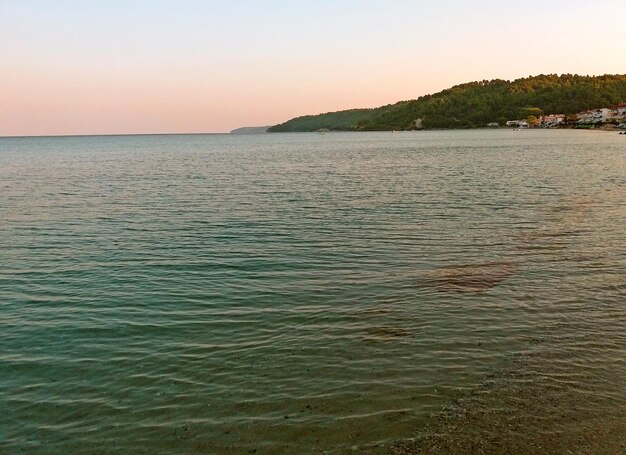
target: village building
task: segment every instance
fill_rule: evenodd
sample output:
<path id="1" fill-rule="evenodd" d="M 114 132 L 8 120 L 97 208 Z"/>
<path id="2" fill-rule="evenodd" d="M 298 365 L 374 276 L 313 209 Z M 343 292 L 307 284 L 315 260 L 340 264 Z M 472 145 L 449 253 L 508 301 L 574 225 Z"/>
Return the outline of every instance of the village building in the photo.
<path id="1" fill-rule="evenodd" d="M 553 128 L 562 125 L 570 125 L 574 123 L 580 125 L 592 125 L 604 123 L 619 124 L 621 129 L 626 121 L 626 103 L 621 103 L 614 106 L 599 108 L 583 111 L 573 115 L 555 114 L 544 115 L 538 118 L 538 123 L 534 126 L 540 126 L 544 128 Z M 523 128 L 529 128 L 528 120 L 510 120 L 506 122 L 506 127 Z"/>
<path id="2" fill-rule="evenodd" d="M 609 107 L 609 112 L 607 116 L 607 121 L 617 122 L 626 119 L 626 103 L 622 103 L 617 105 Z"/>
<path id="3" fill-rule="evenodd" d="M 609 117 L 610 108 L 598 108 L 600 109 L 595 109 L 581 112 L 577 114 L 577 123 L 582 124 L 589 124 L 602 123 L 606 122 Z"/>
<path id="4" fill-rule="evenodd" d="M 576 114 L 576 119 L 577 117 L 576 123 L 581 123 L 579 124 L 588 123 L 593 123 L 593 115 L 592 111 L 583 111 Z"/>
<path id="5" fill-rule="evenodd" d="M 523 128 L 528 128 L 528 122 L 525 120 L 511 120 L 506 122 L 506 126 L 508 127 Z"/>
<path id="6" fill-rule="evenodd" d="M 555 127 L 565 122 L 565 114 L 549 114 L 551 115 L 546 115 L 539 118 L 539 124 L 544 127 Z"/>

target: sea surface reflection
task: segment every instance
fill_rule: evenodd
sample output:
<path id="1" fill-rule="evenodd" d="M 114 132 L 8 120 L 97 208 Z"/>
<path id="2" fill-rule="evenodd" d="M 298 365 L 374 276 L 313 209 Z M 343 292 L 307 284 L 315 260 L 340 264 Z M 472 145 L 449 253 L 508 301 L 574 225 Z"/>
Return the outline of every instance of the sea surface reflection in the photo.
<path id="1" fill-rule="evenodd" d="M 7 453 L 99 453 L 332 454 L 437 453 L 534 454 L 538 453 L 621 454 L 626 440 L 626 146 L 621 135 L 584 131 L 444 131 L 443 132 L 150 136 L 0 139 L 0 447 Z"/>

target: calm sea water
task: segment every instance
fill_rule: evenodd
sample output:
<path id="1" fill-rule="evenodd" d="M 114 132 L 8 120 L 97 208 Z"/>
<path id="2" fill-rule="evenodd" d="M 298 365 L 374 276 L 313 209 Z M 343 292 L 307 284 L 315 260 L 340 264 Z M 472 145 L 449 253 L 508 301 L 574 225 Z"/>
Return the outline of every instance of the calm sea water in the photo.
<path id="1" fill-rule="evenodd" d="M 209 453 L 213 454 L 406 453 L 624 453 L 626 422 L 626 138 L 613 133 L 570 131 L 467 131 L 402 133 L 144 136 L 0 139 L 0 452 L 10 454 Z"/>

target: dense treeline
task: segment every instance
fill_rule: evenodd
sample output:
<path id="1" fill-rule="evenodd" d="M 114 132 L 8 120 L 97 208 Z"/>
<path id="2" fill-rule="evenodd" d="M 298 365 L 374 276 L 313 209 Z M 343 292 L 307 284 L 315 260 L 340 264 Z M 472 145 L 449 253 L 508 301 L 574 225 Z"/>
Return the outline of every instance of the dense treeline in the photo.
<path id="1" fill-rule="evenodd" d="M 324 129 L 342 131 L 354 130 L 357 124 L 362 120 L 370 116 L 375 109 L 352 109 L 343 111 L 333 112 L 317 115 L 309 115 L 298 117 L 280 125 L 273 126 L 268 129 L 268 132 L 307 131 L 316 131 L 320 129 Z"/>
<path id="2" fill-rule="evenodd" d="M 269 132 L 312 131 L 320 129 L 352 131 L 400 130 L 423 128 L 466 128 L 481 127 L 491 122 L 503 123 L 507 120 L 524 118 L 530 113 L 546 113 L 572 114 L 583 110 L 608 106 L 626 101 L 626 75 L 584 76 L 565 74 L 561 75 L 542 75 L 509 81 L 503 80 L 486 80 L 458 85 L 435 94 L 372 109 L 357 109 L 298 117 L 270 128 Z"/>

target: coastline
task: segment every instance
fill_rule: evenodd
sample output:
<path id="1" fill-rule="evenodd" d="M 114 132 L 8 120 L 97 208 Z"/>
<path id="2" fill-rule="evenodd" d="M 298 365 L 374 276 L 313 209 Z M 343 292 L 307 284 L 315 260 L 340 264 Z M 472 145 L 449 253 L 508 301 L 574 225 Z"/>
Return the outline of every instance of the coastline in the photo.
<path id="1" fill-rule="evenodd" d="M 564 130 L 587 131 L 620 132 L 626 132 L 626 128 L 587 127 L 567 126 L 552 128 L 537 127 L 527 128 L 497 127 L 499 128 L 483 126 L 482 127 L 464 128 L 427 128 L 417 129 L 395 130 L 391 129 L 371 130 L 356 130 L 352 129 L 338 130 L 331 129 L 322 132 L 323 134 L 336 133 L 380 133 L 384 132 L 391 133 L 396 133 L 440 131 L 485 131 L 489 130 L 498 131 L 553 131 Z M 253 133 L 256 134 L 291 134 L 296 133 L 319 134 L 319 131 L 268 131 L 265 133 Z"/>

